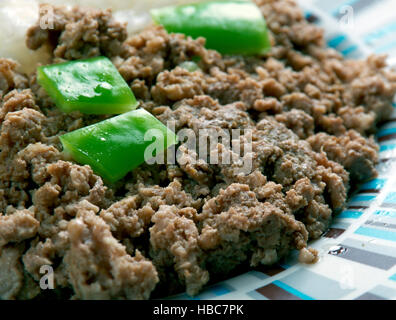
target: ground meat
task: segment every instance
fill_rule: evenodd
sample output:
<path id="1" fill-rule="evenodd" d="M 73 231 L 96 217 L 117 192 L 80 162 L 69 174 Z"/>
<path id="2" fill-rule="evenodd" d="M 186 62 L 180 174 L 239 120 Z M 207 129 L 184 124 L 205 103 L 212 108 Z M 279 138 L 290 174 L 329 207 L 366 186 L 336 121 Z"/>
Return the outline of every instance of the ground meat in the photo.
<path id="1" fill-rule="evenodd" d="M 20 242 L 26 239 L 33 238 L 36 234 L 38 230 L 40 223 L 34 217 L 33 212 L 26 210 L 16 210 L 13 214 L 4 216 L 0 215 L 0 247 L 1 247 L 11 242 Z"/>
<path id="2" fill-rule="evenodd" d="M 154 211 L 150 207 L 146 207 L 141 210 L 138 210 L 141 200 L 139 196 L 135 195 L 123 199 L 113 204 L 106 210 L 102 211 L 100 215 L 105 222 L 110 226 L 112 233 L 121 239 L 127 237 L 131 237 L 133 238 L 141 236 L 146 230 L 151 220 Z"/>
<path id="3" fill-rule="evenodd" d="M 153 257 L 153 263 L 160 268 L 166 266 L 173 265 L 179 277 L 185 284 L 187 293 L 191 295 L 197 294 L 201 289 L 209 280 L 209 275 L 208 271 L 202 268 L 203 258 L 203 254 L 198 241 L 199 235 L 199 231 L 193 219 L 197 213 L 194 208 L 187 207 L 180 209 L 175 206 L 161 206 L 152 218 L 153 225 L 150 229 L 151 256 Z"/>
<path id="4" fill-rule="evenodd" d="M 203 85 L 204 81 L 199 75 L 199 71 L 195 72 L 189 72 L 183 68 L 177 67 L 176 69 L 170 72 L 165 71 L 160 74 L 157 78 L 156 85 L 152 88 L 151 93 L 154 100 L 155 101 L 160 104 L 165 104 L 169 101 L 179 101 L 186 98 L 192 98 L 195 96 L 203 94 Z"/>
<path id="5" fill-rule="evenodd" d="M 147 299 L 158 281 L 157 273 L 151 262 L 146 260 L 138 251 L 134 257 L 127 254 L 124 247 L 111 235 L 110 228 L 100 217 L 96 216 L 98 209 L 86 202 L 82 202 L 75 219 L 68 224 L 68 232 L 70 236 L 71 246 L 65 257 L 65 261 L 68 267 L 68 271 L 71 282 L 75 290 L 76 298 L 85 299 L 108 299 L 112 298 L 141 299 Z"/>
<path id="6" fill-rule="evenodd" d="M 200 244 L 208 253 L 206 264 L 213 273 L 229 272 L 241 263 L 247 260 L 253 266 L 260 264 L 270 265 L 276 262 L 289 251 L 291 247 L 304 248 L 308 235 L 303 224 L 295 220 L 293 216 L 284 212 L 268 202 L 260 202 L 247 185 L 232 184 L 215 197 L 206 202 L 201 213 L 198 218 L 202 226 L 202 232 L 199 239 Z M 253 241 L 257 245 L 252 245 Z"/>
<path id="7" fill-rule="evenodd" d="M 0 249 L 0 262 L 2 267 L 0 270 L 0 297 L 3 299 L 15 299 L 19 292 L 22 287 L 23 281 L 23 268 L 19 261 L 21 254 L 22 248 L 18 247 L 6 247 Z"/>
<path id="8" fill-rule="evenodd" d="M 0 120 L 3 122 L 5 118 L 8 113 L 17 111 L 21 110 L 25 108 L 35 109 L 36 111 L 40 111 L 39 107 L 35 104 L 35 99 L 30 89 L 20 91 L 14 90 L 5 95 L 1 105 L 0 114 Z"/>
<path id="9" fill-rule="evenodd" d="M 12 91 L 4 97 L 0 113 L 3 119 L 0 124 L 0 183 L 1 189 L 0 196 L 0 211 L 5 212 L 8 206 L 12 206 L 20 208 L 27 208 L 29 205 L 28 183 L 26 179 L 28 178 L 28 173 L 24 164 L 18 156 L 23 148 L 44 138 L 41 131 L 43 122 L 45 117 L 38 111 L 31 94 L 28 90 L 23 92 Z"/>
<path id="10" fill-rule="evenodd" d="M 343 165 L 345 169 L 349 171 L 351 179 L 356 182 L 361 182 L 376 176 L 377 174 L 375 167 L 378 162 L 378 154 L 379 148 L 373 138 L 367 139 L 363 138 L 359 133 L 353 130 L 350 130 L 344 135 L 337 137 L 323 133 L 319 133 L 313 136 L 309 137 L 308 141 L 314 150 L 325 152 L 328 158 Z"/>
<path id="11" fill-rule="evenodd" d="M 33 50 L 45 45 L 55 62 L 104 55 L 111 59 L 135 94 L 141 105 L 166 125 L 172 124 L 183 140 L 171 164 L 143 164 L 117 183 L 107 185 L 89 167 L 74 163 L 62 150 L 59 135 L 103 120 L 109 117 L 61 112 L 37 81 L 37 74 L 25 75 L 17 73 L 17 63 L 0 58 L 0 299 L 31 299 L 43 295 L 39 285 L 42 265 L 53 267 L 56 293 L 64 298 L 85 299 L 146 299 L 185 291 L 194 296 L 206 285 L 242 270 L 260 265 L 272 265 L 297 248 L 301 262 L 315 263 L 319 253 L 308 246 L 308 240 L 319 238 L 328 228 L 335 214 L 345 207 L 348 193 L 355 185 L 376 176 L 375 166 L 378 161 L 378 147 L 371 137 L 378 123 L 390 115 L 393 97 L 396 91 L 396 74 L 386 68 L 384 56 L 371 56 L 363 61 L 345 61 L 338 52 L 324 47 L 323 31 L 305 20 L 303 13 L 292 0 L 255 0 L 267 21 L 273 47 L 265 56 L 225 56 L 205 48 L 205 38 L 192 39 L 180 34 L 169 34 L 161 26 L 151 26 L 126 40 L 126 26 L 113 20 L 110 11 L 54 7 L 54 29 L 41 29 L 39 24 L 29 28 L 26 45 Z M 206 154 L 201 154 L 202 141 L 189 142 L 191 134 L 199 137 L 204 132 L 209 143 Z M 195 61 L 199 70 L 190 72 L 179 66 L 186 61 Z"/>
<path id="12" fill-rule="evenodd" d="M 10 91 L 14 89 L 22 89 L 28 87 L 28 82 L 26 77 L 16 71 L 18 64 L 14 61 L 7 59 L 0 58 L 0 98 Z"/>
<path id="13" fill-rule="evenodd" d="M 127 35 L 125 25 L 115 21 L 112 17 L 111 10 L 91 10 L 75 7 L 69 10 L 65 7 L 54 7 L 53 14 L 53 28 L 43 29 L 39 23 L 28 30 L 26 43 L 27 47 L 34 50 L 46 44 L 53 52 L 53 56 L 58 61 L 63 59 L 68 60 L 87 58 L 101 55 L 105 55 L 111 57 L 116 56 L 120 53 L 122 42 L 126 39 Z M 39 21 L 45 20 L 46 10 L 40 10 L 41 16 Z"/>
<path id="14" fill-rule="evenodd" d="M 253 107 L 256 101 L 264 98 L 262 83 L 249 76 L 247 76 L 243 73 L 235 72 L 231 69 L 228 73 L 222 71 L 218 68 L 214 68 L 211 70 L 211 74 L 207 79 L 207 86 L 206 93 L 211 96 L 215 97 L 217 99 L 223 104 L 228 104 L 237 101 L 242 101 L 246 103 L 249 108 Z"/>
<path id="15" fill-rule="evenodd" d="M 221 58 L 220 54 L 214 51 L 205 49 L 205 40 L 201 38 L 193 40 L 180 34 L 168 34 L 162 27 L 158 26 L 147 29 L 125 41 L 123 45 L 123 51 L 120 58 L 113 61 L 118 68 L 120 72 L 127 81 L 131 81 L 137 79 L 145 80 L 149 85 L 153 82 L 159 73 L 165 70 L 170 70 L 181 64 L 182 62 L 189 61 L 193 58 L 199 59 L 198 65 L 204 70 L 208 70 L 209 67 L 217 63 L 221 64 Z"/>
<path id="16" fill-rule="evenodd" d="M 285 126 L 293 130 L 301 139 L 305 139 L 314 134 L 314 121 L 312 117 L 307 113 L 297 109 L 293 109 L 293 110 L 274 116 L 277 121 L 285 124 Z"/>
<path id="17" fill-rule="evenodd" d="M 309 264 L 316 263 L 319 259 L 317 250 L 312 248 L 305 248 L 299 251 L 299 261 L 303 263 Z"/>

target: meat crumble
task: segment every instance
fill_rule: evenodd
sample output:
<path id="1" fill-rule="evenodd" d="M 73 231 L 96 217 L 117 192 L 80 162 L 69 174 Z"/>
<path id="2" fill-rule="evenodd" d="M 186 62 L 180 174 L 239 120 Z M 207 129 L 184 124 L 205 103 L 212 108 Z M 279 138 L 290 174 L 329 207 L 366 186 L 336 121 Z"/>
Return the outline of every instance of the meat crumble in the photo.
<path id="1" fill-rule="evenodd" d="M 274 265 L 293 250 L 299 250 L 301 262 L 313 263 L 318 260 L 317 251 L 308 247 L 308 241 L 319 238 L 328 228 L 334 216 L 343 209 L 353 187 L 377 175 L 375 167 L 378 162 L 378 147 L 373 137 L 378 123 L 390 116 L 396 88 L 396 75 L 386 68 L 385 56 L 371 56 L 363 61 L 347 61 L 334 50 L 326 48 L 322 30 L 306 21 L 299 7 L 291 0 L 255 0 L 267 21 L 273 47 L 264 57 L 226 56 L 205 48 L 205 38 L 192 39 L 180 34 L 169 34 L 161 26 L 152 26 L 128 38 L 125 25 L 114 20 L 110 10 L 55 7 L 54 29 L 44 31 L 38 24 L 29 28 L 26 45 L 33 50 L 45 46 L 50 51 L 53 63 L 102 55 L 109 57 L 130 86 L 142 106 L 164 123 L 174 121 L 177 130 L 189 129 L 196 133 L 201 129 L 225 130 L 242 129 L 251 131 L 252 145 L 251 158 L 253 166 L 249 174 L 239 174 L 243 156 L 235 154 L 229 146 L 220 142 L 213 151 L 231 155 L 231 165 L 212 164 L 204 158 L 194 163 L 195 151 L 180 147 L 181 157 L 175 165 L 144 164 L 113 185 L 108 185 L 88 167 L 76 164 L 64 155 L 58 136 L 102 120 L 107 117 L 61 112 L 36 81 L 36 74 L 26 75 L 17 72 L 17 62 L 0 58 L 0 298 L 5 299 L 32 299 L 44 296 L 39 284 L 42 265 L 50 265 L 54 270 L 55 287 L 67 299 L 146 299 L 184 291 L 193 296 L 211 281 L 226 277 L 242 266 Z M 187 61 L 195 61 L 199 68 L 195 71 L 187 71 L 182 64 Z M 249 137 L 244 133 L 238 138 L 242 143 Z"/>

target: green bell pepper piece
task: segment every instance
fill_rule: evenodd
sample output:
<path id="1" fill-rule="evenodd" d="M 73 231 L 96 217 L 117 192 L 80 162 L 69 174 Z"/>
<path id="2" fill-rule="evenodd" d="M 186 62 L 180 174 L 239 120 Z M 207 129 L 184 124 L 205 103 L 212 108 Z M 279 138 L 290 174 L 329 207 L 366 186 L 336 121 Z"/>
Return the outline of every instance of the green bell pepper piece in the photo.
<path id="1" fill-rule="evenodd" d="M 179 66 L 184 69 L 190 72 L 193 72 L 199 70 L 199 67 L 195 62 L 191 61 L 184 61 L 186 62 L 182 62 Z"/>
<path id="2" fill-rule="evenodd" d="M 61 110 L 65 112 L 79 111 L 86 114 L 118 114 L 130 111 L 136 109 L 138 103 L 133 93 L 118 71 L 109 59 L 104 57 L 91 58 L 91 59 L 72 61 L 60 64 L 38 67 L 37 81 L 47 92 Z"/>
<path id="3" fill-rule="evenodd" d="M 241 54 L 245 55 L 254 54 L 263 54 L 267 52 L 271 46 L 266 24 L 265 20 L 259 8 L 250 1 L 242 0 L 224 1 L 218 0 L 177 6 L 173 6 L 150 10 L 155 23 L 163 25 L 168 32 L 182 33 L 195 38 L 202 36 L 206 38 L 206 47 L 210 49 L 214 49 L 224 54 Z"/>
<path id="4" fill-rule="evenodd" d="M 138 109 L 71 132 L 61 136 L 60 137 L 65 153 L 69 154 L 76 162 L 86 165 L 90 165 L 94 172 L 98 174 L 107 181 L 114 182 L 124 177 L 126 174 L 140 165 L 145 161 L 153 158 L 163 152 L 169 147 L 177 142 L 177 138 L 175 134 L 151 114 L 143 109 Z M 148 158 L 145 155 L 146 150 L 149 146 L 158 143 L 158 148 L 154 148 L 154 154 Z M 152 129 L 152 136 L 144 136 Z"/>

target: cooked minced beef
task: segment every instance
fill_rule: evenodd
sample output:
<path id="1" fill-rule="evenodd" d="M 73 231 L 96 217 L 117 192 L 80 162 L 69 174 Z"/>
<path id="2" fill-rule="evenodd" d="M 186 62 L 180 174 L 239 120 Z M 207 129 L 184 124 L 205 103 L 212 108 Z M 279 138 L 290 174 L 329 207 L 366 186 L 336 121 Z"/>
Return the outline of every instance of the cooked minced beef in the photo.
<path id="1" fill-rule="evenodd" d="M 196 132 L 201 129 L 223 130 L 244 129 L 238 141 L 243 145 L 251 132 L 252 146 L 251 158 L 253 166 L 250 174 L 239 174 L 245 156 L 237 155 L 227 145 L 220 143 L 210 152 L 231 155 L 232 165 L 211 164 L 205 159 L 193 162 L 197 151 L 181 147 L 179 162 L 173 165 L 143 165 L 114 185 L 106 185 L 89 167 L 73 163 L 62 153 L 58 135 L 102 120 L 107 117 L 61 113 L 36 81 L 36 75 L 19 75 L 14 61 L 0 59 L 0 264 L 0 297 L 6 299 L 31 299 L 42 295 L 39 285 L 41 265 L 50 265 L 54 268 L 56 288 L 63 296 L 77 299 L 108 298 L 144 299 L 186 290 L 190 294 L 196 294 L 210 281 L 226 277 L 242 266 L 273 265 L 294 249 L 299 250 L 302 262 L 312 263 L 318 260 L 316 251 L 307 247 L 307 241 L 321 236 L 331 223 L 332 217 L 344 207 L 350 187 L 376 176 L 375 166 L 378 160 L 378 147 L 370 135 L 375 132 L 377 123 L 390 115 L 392 99 L 396 91 L 396 75 L 385 68 L 385 56 L 371 56 L 365 61 L 345 61 L 336 51 L 324 48 L 323 31 L 305 21 L 303 14 L 293 1 L 255 0 L 266 18 L 274 47 L 265 57 L 222 56 L 217 52 L 205 49 L 205 39 L 194 40 L 179 34 L 168 34 L 163 28 L 153 26 L 127 39 L 125 26 L 113 20 L 110 11 L 55 8 L 54 30 L 41 30 L 38 24 L 28 31 L 27 46 L 33 50 L 45 45 L 52 54 L 53 62 L 103 55 L 109 56 L 145 108 L 165 123 L 173 119 L 177 130 L 190 129 Z M 180 67 L 181 62 L 196 60 L 200 70 L 190 72 Z"/>

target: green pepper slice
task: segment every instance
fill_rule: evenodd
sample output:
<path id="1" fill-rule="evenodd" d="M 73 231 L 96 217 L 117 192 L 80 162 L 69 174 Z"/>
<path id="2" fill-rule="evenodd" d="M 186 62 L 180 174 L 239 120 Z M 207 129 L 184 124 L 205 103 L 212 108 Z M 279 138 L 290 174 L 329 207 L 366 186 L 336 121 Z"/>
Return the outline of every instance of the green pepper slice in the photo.
<path id="1" fill-rule="evenodd" d="M 79 111 L 86 114 L 118 114 L 130 111 L 136 109 L 138 103 L 133 93 L 127 84 L 113 64 L 108 58 L 102 57 L 91 58 L 91 59 L 71 61 L 65 63 L 38 67 L 37 81 L 47 92 L 61 110 L 65 112 Z"/>
<path id="2" fill-rule="evenodd" d="M 168 32 L 182 33 L 195 38 L 202 36 L 206 38 L 206 47 L 210 49 L 214 49 L 224 54 L 241 54 L 245 55 L 254 54 L 263 54 L 267 52 L 271 46 L 266 24 L 265 20 L 260 10 L 255 4 L 250 1 L 242 0 L 224 1 L 218 0 L 177 6 L 173 6 L 150 10 L 155 23 L 163 25 Z"/>
<path id="3" fill-rule="evenodd" d="M 200 69 L 199 68 L 199 67 L 195 62 L 191 61 L 184 61 L 186 62 L 182 62 L 179 66 L 184 69 L 188 71 L 189 72 L 194 72 Z"/>
<path id="4" fill-rule="evenodd" d="M 61 136 L 59 136 L 65 152 L 71 156 L 77 162 L 86 165 L 90 165 L 94 171 L 107 181 L 114 182 L 122 178 L 129 172 L 137 167 L 149 159 L 145 154 L 148 147 L 157 142 L 159 147 L 155 149 L 155 153 L 150 159 L 156 156 L 178 141 L 175 134 L 151 114 L 143 109 L 138 109 L 71 132 Z"/>

